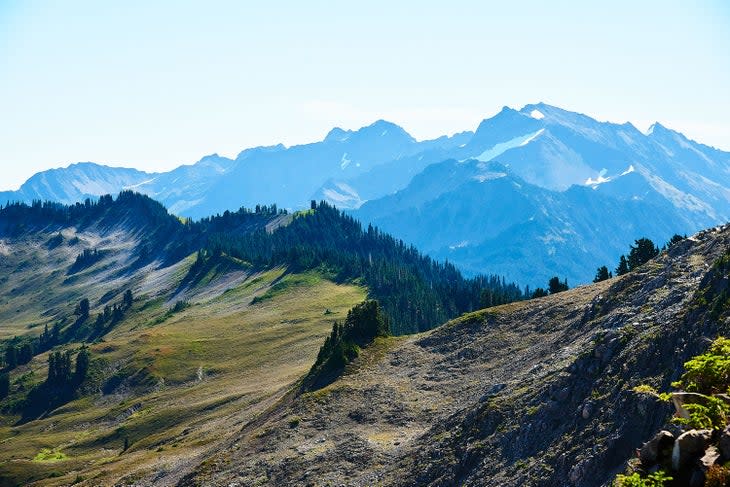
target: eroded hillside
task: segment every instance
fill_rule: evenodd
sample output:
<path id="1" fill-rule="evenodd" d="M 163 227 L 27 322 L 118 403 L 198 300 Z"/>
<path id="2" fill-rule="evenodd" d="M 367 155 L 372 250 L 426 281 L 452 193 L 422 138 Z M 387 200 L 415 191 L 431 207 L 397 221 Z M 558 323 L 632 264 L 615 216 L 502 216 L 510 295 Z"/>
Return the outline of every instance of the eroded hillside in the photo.
<path id="1" fill-rule="evenodd" d="M 650 384 L 663 391 L 681 374 L 683 361 L 702 351 L 716 334 L 728 331 L 726 303 L 720 298 L 728 286 L 727 276 L 712 265 L 730 246 L 730 227 L 708 230 L 685 240 L 628 275 L 544 298 L 487 309 L 466 315 L 422 335 L 380 340 L 349 367 L 343 378 L 320 390 L 289 397 L 247 426 L 222 451 L 204 462 L 179 485 L 393 485 L 596 486 L 608 484 L 638 447 L 669 419 L 670 406 L 631 391 L 638 384 Z"/>
<path id="2" fill-rule="evenodd" d="M 292 214 L 272 206 L 259 206 L 193 221 L 177 218 L 152 199 L 126 190 L 115 199 L 110 196 L 70 206 L 55 203 L 11 204 L 0 210 L 0 485 L 107 485 L 173 485 L 199 463 L 219 451 L 232 434 L 287 398 L 315 361 L 318 350 L 336 321 L 345 319 L 348 311 L 367 297 L 378 299 L 391 331 L 396 334 L 428 328 L 478 306 L 480 301 L 505 302 L 522 298 L 520 287 L 495 275 L 465 279 L 452 265 L 435 261 L 371 226 L 364 230 L 358 222 L 325 203 L 312 203 L 309 210 Z"/>
<path id="3" fill-rule="evenodd" d="M 197 261 L 195 253 L 167 265 L 166 243 L 140 251 L 155 230 L 146 224 L 141 227 L 124 218 L 105 224 L 96 218 L 86 224 L 39 218 L 37 224 L 24 219 L 20 230 L 5 222 L 0 241 L 0 338 L 4 339 L 3 358 L 7 358 L 5 344 L 32 344 L 35 351 L 32 360 L 9 369 L 10 395 L 0 401 L 0 485 L 99 485 L 132 484 L 141 478 L 152 479 L 159 475 L 183 476 L 186 467 L 216 452 L 217 446 L 253 417 L 281 398 L 311 366 L 333 319 L 342 319 L 350 308 L 365 298 L 367 289 L 356 284 L 337 284 L 315 271 L 292 272 L 283 266 L 264 268 L 224 255 L 212 256 L 194 273 Z M 30 400 L 33 390 L 44 391 L 50 353 L 69 350 L 74 355 L 85 345 L 92 356 L 88 377 L 70 399 L 48 403 Z M 76 309 L 82 299 L 89 299 L 89 317 L 81 318 Z M 119 310 L 119 316 L 101 320 L 107 307 Z M 131 305 L 122 304 L 126 292 L 131 291 Z M 277 216 L 260 222 L 276 224 Z M 54 335 L 45 342 L 38 334 Z M 151 253 L 140 263 L 140 253 Z M 85 249 L 90 257 L 79 260 Z M 145 215 L 135 214 L 144 223 Z"/>

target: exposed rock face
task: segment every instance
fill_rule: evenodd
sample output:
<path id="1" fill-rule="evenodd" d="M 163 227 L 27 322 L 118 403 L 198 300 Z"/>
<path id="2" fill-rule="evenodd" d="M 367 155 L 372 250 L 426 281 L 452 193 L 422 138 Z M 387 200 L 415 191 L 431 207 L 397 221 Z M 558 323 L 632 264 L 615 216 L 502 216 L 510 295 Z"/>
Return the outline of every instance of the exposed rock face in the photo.
<path id="1" fill-rule="evenodd" d="M 668 451 L 671 452 L 674 443 L 675 437 L 670 431 L 663 430 L 658 433 L 648 442 L 643 445 L 639 455 L 642 465 L 649 467 L 655 464 L 660 463 L 666 458 Z"/>
<path id="2" fill-rule="evenodd" d="M 672 466 L 673 470 L 677 471 L 701 457 L 709 444 L 712 436 L 712 430 L 690 430 L 680 435 L 674 443 L 672 453 Z"/>
<path id="3" fill-rule="evenodd" d="M 468 315 L 422 335 L 385 340 L 363 353 L 338 381 L 319 391 L 290 398 L 244 428 L 231 446 L 205 462 L 179 485 L 304 485 L 309 484 L 418 486 L 423 485 L 585 487 L 608 485 L 640 447 L 646 464 L 671 461 L 667 454 L 673 433 L 660 431 L 671 417 L 671 405 L 632 391 L 635 386 L 648 383 L 659 390 L 668 390 L 681 373 L 683 363 L 706 349 L 709 339 L 717 336 L 720 324 L 697 297 L 697 290 L 726 290 L 728 282 L 712 272 L 712 263 L 730 246 L 730 228 L 704 232 L 684 241 L 628 275 L 540 299 L 493 308 Z M 687 432 L 677 439 L 677 465 L 686 465 L 691 477 L 708 461 L 708 432 Z M 730 451 L 730 430 L 718 449 L 725 459 Z M 288 421 L 295 416 L 302 419 L 294 429 Z"/>

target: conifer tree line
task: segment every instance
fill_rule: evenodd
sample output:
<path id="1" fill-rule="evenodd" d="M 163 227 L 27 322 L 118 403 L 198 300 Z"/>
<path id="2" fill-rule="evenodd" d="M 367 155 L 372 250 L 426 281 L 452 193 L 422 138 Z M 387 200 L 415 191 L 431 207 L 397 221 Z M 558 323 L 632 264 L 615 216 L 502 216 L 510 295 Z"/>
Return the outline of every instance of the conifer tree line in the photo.
<path id="1" fill-rule="evenodd" d="M 72 388 L 76 387 L 83 382 L 87 375 L 90 361 L 90 353 L 87 347 L 83 346 L 76 355 L 75 364 L 75 369 L 72 369 L 72 352 L 69 350 L 63 351 L 55 351 L 49 354 L 48 363 L 48 373 L 46 383 L 49 387 L 62 388 Z"/>
<path id="2" fill-rule="evenodd" d="M 462 313 L 476 309 L 564 291 L 568 282 L 560 279 L 532 292 L 495 275 L 466 278 L 450 263 L 433 261 L 413 247 L 369 225 L 365 228 L 356 220 L 324 202 L 312 202 L 310 211 L 291 215 L 274 205 L 259 205 L 251 210 L 243 208 L 234 212 L 228 211 L 193 222 L 170 215 L 162 205 L 148 197 L 129 191 L 122 191 L 116 199 L 108 195 L 72 205 L 36 201 L 29 205 L 8 202 L 0 211 L 0 221 L 10 233 L 19 233 L 38 227 L 46 229 L 71 224 L 79 228 L 89 225 L 110 225 L 122 222 L 145 231 L 137 249 L 137 265 L 169 265 L 198 250 L 197 268 L 225 254 L 248 262 L 257 267 L 285 266 L 292 272 L 311 269 L 321 270 L 338 282 L 357 281 L 366 285 L 372 298 L 377 299 L 389 319 L 393 334 L 403 334 L 426 330 Z M 638 239 L 626 256 L 622 256 L 614 272 L 603 266 L 597 269 L 595 280 L 601 280 L 630 271 L 659 252 L 649 239 Z M 111 306 L 96 318 L 94 328 L 100 333 L 123 314 L 124 306 Z M 266 227 L 278 218 L 293 220 L 272 231 Z M 80 253 L 82 261 L 99 256 L 102 248 Z M 64 244 L 60 233 L 52 238 L 52 245 Z M 674 244 L 683 237 L 675 235 L 666 246 Z"/>
<path id="3" fill-rule="evenodd" d="M 331 332 L 320 349 L 317 358 L 305 380 L 305 386 L 314 387 L 320 387 L 334 379 L 344 367 L 358 356 L 360 349 L 366 347 L 377 337 L 388 336 L 390 327 L 387 318 L 376 300 L 367 300 L 350 309 L 343 324 L 335 321 Z"/>
<path id="4" fill-rule="evenodd" d="M 78 230 L 92 224 L 100 226 L 122 222 L 145 231 L 137 233 L 144 236 L 137 248 L 137 265 L 147 265 L 155 259 L 159 266 L 167 265 L 201 249 L 214 258 L 224 254 L 243 259 L 258 267 L 284 266 L 293 271 L 319 268 L 338 281 L 358 280 L 367 286 L 372 297 L 378 299 L 396 334 L 410 333 L 428 329 L 464 312 L 523 299 L 530 294 L 499 276 L 479 276 L 466 280 L 452 264 L 435 262 L 415 249 L 369 225 L 365 230 L 359 222 L 324 202 L 312 203 L 310 212 L 291 215 L 273 205 L 260 205 L 252 210 L 229 211 L 194 222 L 169 215 L 163 206 L 149 197 L 125 190 L 115 200 L 110 195 L 72 205 L 36 201 L 31 204 L 9 203 L 0 211 L 0 224 L 6 222 L 9 233 L 20 233 L 36 228 L 50 229 L 73 224 Z M 97 319 L 98 329 L 114 321 L 114 307 Z M 285 217 L 293 220 L 273 231 L 267 231 L 266 226 L 275 219 Z"/>
<path id="5" fill-rule="evenodd" d="M 635 240 L 634 244 L 630 245 L 628 256 L 623 254 L 620 257 L 617 266 L 612 273 L 605 265 L 598 267 L 595 277 L 593 281 L 595 283 L 603 281 L 613 277 L 613 275 L 620 276 L 628 273 L 636 269 L 653 258 L 659 255 L 659 253 L 669 249 L 686 238 L 686 235 L 675 234 L 671 238 L 661 249 L 655 245 L 653 241 L 644 237 Z"/>
<path id="6" fill-rule="evenodd" d="M 106 329 L 122 320 L 126 311 L 131 307 L 134 299 L 132 291 L 128 289 L 124 293 L 119 303 L 105 306 L 102 312 L 98 314 L 92 330 L 86 324 L 90 316 L 90 303 L 87 297 L 80 299 L 72 313 L 77 319 L 63 330 L 61 321 L 57 321 L 50 331 L 47 323 L 42 333 L 35 338 L 27 337 L 15 337 L 7 341 L 3 353 L 0 357 L 0 368 L 7 372 L 21 365 L 29 363 L 34 356 L 75 339 L 87 340 L 102 335 Z M 54 357 L 54 366 L 50 368 L 56 371 L 55 364 L 62 363 L 61 359 Z M 53 374 L 49 368 L 49 374 Z"/>
<path id="7" fill-rule="evenodd" d="M 412 333 L 429 329 L 459 314 L 479 308 L 487 298 L 490 306 L 523 299 L 524 295 L 520 287 L 497 276 L 479 276 L 466 280 L 453 264 L 437 262 L 422 254 L 416 249 L 370 225 L 365 230 L 358 221 L 324 202 L 312 202 L 311 211 L 301 215 L 295 215 L 291 223 L 270 233 L 261 228 L 249 233 L 237 234 L 222 232 L 211 234 L 207 241 L 207 251 L 199 254 L 196 266 L 203 266 L 205 258 L 226 255 L 235 257 L 263 267 L 286 265 L 293 272 L 319 268 L 340 282 L 359 279 L 368 287 L 371 297 L 378 300 L 389 320 L 394 334 Z"/>

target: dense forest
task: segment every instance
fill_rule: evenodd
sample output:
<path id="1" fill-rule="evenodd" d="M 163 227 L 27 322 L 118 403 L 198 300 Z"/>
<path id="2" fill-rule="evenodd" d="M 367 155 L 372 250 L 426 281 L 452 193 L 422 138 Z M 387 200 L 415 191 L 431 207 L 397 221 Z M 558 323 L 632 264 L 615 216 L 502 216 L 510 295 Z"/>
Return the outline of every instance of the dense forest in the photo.
<path id="1" fill-rule="evenodd" d="M 246 234 L 226 232 L 211 234 L 205 245 L 212 255 L 228 254 L 260 266 L 288 265 L 293 271 L 317 268 L 328 274 L 336 281 L 360 280 L 368 287 L 371 297 L 378 300 L 389 320 L 393 334 L 402 334 L 423 331 L 462 313 L 487 305 L 495 305 L 522 299 L 525 293 L 515 284 L 507 283 L 499 276 L 480 276 L 466 280 L 452 264 L 436 262 L 413 248 L 370 225 L 364 230 L 358 221 L 324 202 L 312 203 L 311 210 L 296 215 L 290 224 L 270 233 L 261 228 Z"/>
<path id="2" fill-rule="evenodd" d="M 49 232 L 69 224 L 77 227 L 125 225 L 136 230 L 140 236 L 135 265 L 143 265 L 157 261 L 162 267 L 199 250 L 199 265 L 206 265 L 205 259 L 226 254 L 246 261 L 257 267 L 285 266 L 292 272 L 310 269 L 320 270 L 336 281 L 360 282 L 368 287 L 370 296 L 378 300 L 391 325 L 391 333 L 402 334 L 426 330 L 462 313 L 479 308 L 522 299 L 530 293 L 498 276 L 479 276 L 466 280 L 451 263 L 436 262 L 416 249 L 371 226 L 364 229 L 358 221 L 324 202 L 312 202 L 310 210 L 292 215 L 274 205 L 223 213 L 193 222 L 169 215 L 162 205 L 148 197 L 126 190 L 114 200 L 110 195 L 72 205 L 44 202 L 7 204 L 0 212 L 0 233 L 15 234 L 41 229 Z M 287 221 L 272 230 L 271 223 L 278 219 Z M 81 254 L 80 261 L 91 257 Z"/>

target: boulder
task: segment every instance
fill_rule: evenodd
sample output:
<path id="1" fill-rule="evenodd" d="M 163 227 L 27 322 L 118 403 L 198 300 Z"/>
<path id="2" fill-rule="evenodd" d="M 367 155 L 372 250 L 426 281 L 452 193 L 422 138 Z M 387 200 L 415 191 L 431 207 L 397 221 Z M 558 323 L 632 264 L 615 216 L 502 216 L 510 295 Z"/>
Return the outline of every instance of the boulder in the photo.
<path id="1" fill-rule="evenodd" d="M 672 468 L 676 471 L 695 460 L 703 456 L 706 448 L 709 444 L 712 434 L 712 430 L 690 430 L 680 435 L 674 443 L 672 454 Z"/>
<path id="2" fill-rule="evenodd" d="M 593 405 L 589 402 L 585 404 L 584 404 L 582 408 L 581 415 L 583 419 L 589 419 L 591 416 L 593 412 Z"/>
<path id="3" fill-rule="evenodd" d="M 656 434 L 653 438 L 642 446 L 639 453 L 639 457 L 643 465 L 646 467 L 662 462 L 665 458 L 669 456 L 668 449 L 670 452 L 675 439 L 674 435 L 670 431 L 662 430 Z"/>
<path id="4" fill-rule="evenodd" d="M 721 457 L 720 452 L 716 446 L 710 446 L 705 450 L 704 454 L 700 460 L 700 467 L 703 473 L 706 474 L 710 467 L 711 467 L 717 463 Z"/>

